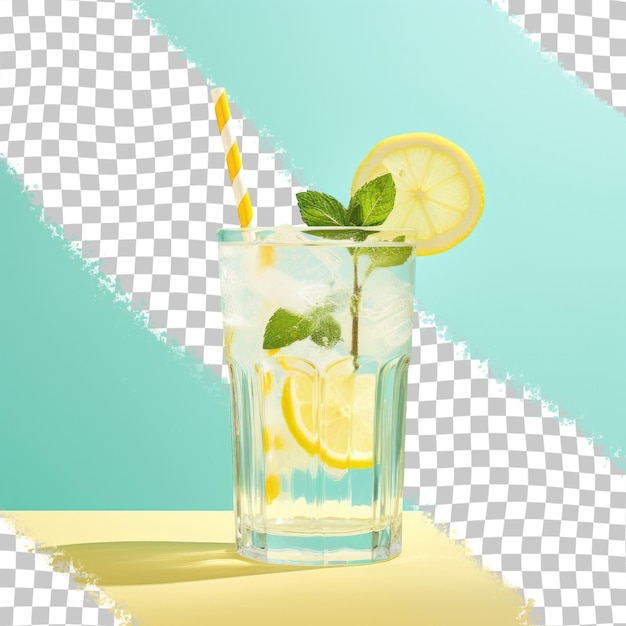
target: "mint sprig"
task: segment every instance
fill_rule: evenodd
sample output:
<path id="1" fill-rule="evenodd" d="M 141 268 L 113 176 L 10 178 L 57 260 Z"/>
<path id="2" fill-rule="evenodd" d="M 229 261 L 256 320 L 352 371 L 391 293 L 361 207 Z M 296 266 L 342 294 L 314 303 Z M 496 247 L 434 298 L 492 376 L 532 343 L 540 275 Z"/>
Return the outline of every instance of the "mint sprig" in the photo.
<path id="1" fill-rule="evenodd" d="M 311 234 L 330 239 L 350 239 L 356 242 L 363 242 L 376 231 L 362 229 L 382 225 L 393 209 L 396 195 L 395 185 L 391 174 L 384 174 L 364 184 L 352 197 L 347 208 L 338 200 L 330 195 L 315 191 L 299 192 L 296 196 L 303 221 L 307 226 L 322 227 Z M 321 347 L 331 348 L 341 341 L 341 327 L 332 314 L 333 306 L 328 303 L 300 315 L 282 308 L 277 310 L 269 320 L 264 333 L 263 349 L 281 348 L 300 340 L 309 339 Z M 375 269 L 402 265 L 412 256 L 412 249 L 409 245 L 393 247 L 357 246 L 348 248 L 353 260 L 353 291 L 350 302 L 350 310 L 352 321 L 351 351 L 355 372 L 358 368 L 359 316 L 362 290 L 365 282 Z M 369 258 L 369 263 L 362 278 L 359 282 L 359 263 L 362 258 Z M 339 232 L 324 227 L 355 227 Z M 401 235 L 392 240 L 399 243 L 404 242 L 405 238 Z"/>

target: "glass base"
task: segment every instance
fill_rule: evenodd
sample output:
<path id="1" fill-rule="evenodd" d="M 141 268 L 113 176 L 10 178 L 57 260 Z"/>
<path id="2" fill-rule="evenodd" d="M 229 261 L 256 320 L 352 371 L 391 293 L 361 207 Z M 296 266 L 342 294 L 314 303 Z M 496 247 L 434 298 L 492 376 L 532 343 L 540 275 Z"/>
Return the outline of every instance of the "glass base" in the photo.
<path id="1" fill-rule="evenodd" d="M 244 529 L 237 541 L 237 551 L 240 555 L 259 562 L 307 566 L 331 566 L 365 564 L 389 560 L 399 555 L 401 551 L 401 521 L 391 524 L 379 530 L 348 534 L 308 534 L 282 533 L 266 531 L 262 532 L 248 528 Z"/>

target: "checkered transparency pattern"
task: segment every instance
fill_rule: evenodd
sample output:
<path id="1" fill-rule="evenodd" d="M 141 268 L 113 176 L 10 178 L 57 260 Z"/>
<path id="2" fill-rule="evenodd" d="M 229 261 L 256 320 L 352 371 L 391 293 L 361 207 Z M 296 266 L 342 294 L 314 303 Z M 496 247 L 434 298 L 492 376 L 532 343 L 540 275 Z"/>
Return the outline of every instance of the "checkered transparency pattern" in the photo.
<path id="1" fill-rule="evenodd" d="M 626 0 L 488 0 L 510 14 L 510 18 L 528 33 L 529 38 L 538 43 L 544 51 L 555 55 L 566 71 L 582 80 L 598 97 L 626 115 Z"/>
<path id="2" fill-rule="evenodd" d="M 17 536 L 7 520 L 0 517 L 0 626 L 30 626 L 34 625 L 65 626 L 75 624 L 86 626 L 117 626 L 132 624 L 131 619 L 117 612 L 111 601 L 101 592 L 92 586 L 88 588 L 75 582 L 73 573 L 56 571 L 52 568 L 48 555 L 35 548 L 31 541 Z"/>
<path id="3" fill-rule="evenodd" d="M 465 356 L 462 347 L 439 339 L 436 327 L 420 321 L 416 313 L 412 361 L 421 365 L 411 370 L 406 443 L 405 499 L 433 515 L 434 521 L 447 527 L 451 537 L 464 541 L 484 566 L 501 574 L 506 582 L 523 590 L 526 601 L 535 601 L 531 617 L 534 624 L 569 625 L 626 624 L 626 474 L 614 466 L 574 425 L 558 420 L 558 414 L 528 391 L 490 378 L 486 366 Z"/>
<path id="4" fill-rule="evenodd" d="M 234 196 L 225 166 L 224 153 L 207 84 L 201 73 L 190 66 L 181 52 L 170 49 L 166 38 L 155 33 L 149 20 L 134 18 L 130 3 L 87 0 L 47 0 L 43 2 L 16 0 L 2 3 L 1 25 L 0 150 L 23 179 L 25 186 L 37 189 L 36 200 L 44 206 L 45 218 L 62 226 L 65 238 L 76 242 L 84 258 L 99 261 L 101 273 L 116 279 L 121 290 L 130 295 L 132 308 L 147 311 L 151 328 L 163 331 L 170 342 L 183 346 L 220 373 L 222 361 L 222 337 L 217 264 L 216 230 L 224 225 L 238 226 Z M 233 105 L 232 114 L 238 134 L 247 183 L 260 226 L 298 220 L 292 205 L 296 188 L 289 174 L 280 168 L 280 158 L 262 140 L 254 125 Z"/>
<path id="5" fill-rule="evenodd" d="M 235 204 L 208 89 L 204 77 L 151 28 L 150 21 L 134 15 L 129 2 L 101 0 L 5 0 L 0 3 L 0 150 L 30 189 L 35 187 L 46 218 L 62 227 L 64 235 L 87 261 L 98 262 L 101 273 L 116 281 L 132 309 L 144 312 L 150 327 L 201 358 L 205 365 L 222 374 L 222 326 L 219 301 L 216 230 L 223 225 L 237 225 Z M 432 513 L 436 522 L 448 526 L 453 537 L 467 540 L 477 558 L 535 600 L 535 624 L 626 624 L 626 478 L 589 441 L 528 393 L 495 381 L 481 364 L 464 357 L 460 347 L 441 339 L 433 322 L 416 315 L 409 389 L 405 493 L 408 500 Z M 280 165 L 280 157 L 233 105 L 246 177 L 260 226 L 299 222 L 293 199 L 300 187 Z M 614 2 L 607 2 L 613 36 L 626 23 Z M 580 8 L 578 3 L 551 3 L 541 15 Z M 16 603 L 12 590 L 0 597 L 0 616 Z M 610 101 L 620 106 L 618 80 Z M 522 4 L 511 2 L 510 11 L 519 13 Z"/>

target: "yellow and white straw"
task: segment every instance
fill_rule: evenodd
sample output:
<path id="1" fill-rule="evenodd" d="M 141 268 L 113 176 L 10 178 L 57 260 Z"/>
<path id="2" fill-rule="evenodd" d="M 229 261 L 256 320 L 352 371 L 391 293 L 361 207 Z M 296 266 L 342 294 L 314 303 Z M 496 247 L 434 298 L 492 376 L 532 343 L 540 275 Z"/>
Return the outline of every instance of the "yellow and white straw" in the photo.
<path id="1" fill-rule="evenodd" d="M 212 89 L 211 94 L 215 107 L 216 118 L 226 157 L 226 162 L 235 197 L 240 224 L 242 228 L 256 226 L 256 217 L 253 211 L 249 193 L 245 183 L 241 157 L 233 129 L 233 125 L 225 88 Z"/>

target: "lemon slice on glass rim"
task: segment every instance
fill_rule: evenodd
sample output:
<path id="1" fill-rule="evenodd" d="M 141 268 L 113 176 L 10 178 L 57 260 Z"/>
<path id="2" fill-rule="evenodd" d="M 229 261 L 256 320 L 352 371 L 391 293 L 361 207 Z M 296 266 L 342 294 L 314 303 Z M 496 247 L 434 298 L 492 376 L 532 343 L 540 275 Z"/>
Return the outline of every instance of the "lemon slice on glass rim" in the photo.
<path id="1" fill-rule="evenodd" d="M 418 132 L 390 137 L 377 144 L 366 157 L 356 171 L 352 185 L 352 195 L 369 180 L 388 173 L 392 175 L 396 188 L 395 206 L 384 223 L 384 227 L 399 227 L 415 229 L 416 255 L 431 255 L 450 249 L 467 237 L 481 217 L 484 203 L 484 187 L 477 169 L 468 154 L 455 143 L 437 134 Z"/>

